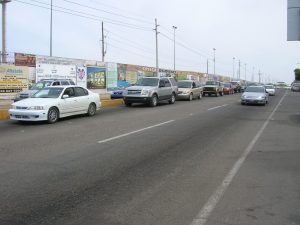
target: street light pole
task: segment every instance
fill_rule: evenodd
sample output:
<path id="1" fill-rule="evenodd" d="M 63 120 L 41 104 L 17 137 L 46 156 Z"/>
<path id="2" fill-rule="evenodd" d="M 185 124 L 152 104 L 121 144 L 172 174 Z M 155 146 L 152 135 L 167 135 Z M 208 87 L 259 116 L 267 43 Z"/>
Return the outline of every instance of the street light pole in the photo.
<path id="1" fill-rule="evenodd" d="M 233 78 L 234 80 L 235 70 L 235 57 L 233 57 Z"/>
<path id="2" fill-rule="evenodd" d="M 214 48 L 213 47 L 214 55 L 214 77 L 216 75 L 215 70 L 215 53 L 216 49 Z"/>
<path id="3" fill-rule="evenodd" d="M 175 65 L 176 61 L 176 57 L 175 52 L 176 54 L 175 50 L 176 42 L 175 36 L 175 32 L 177 28 L 176 26 L 173 26 L 174 32 L 174 72 L 175 74 L 175 69 L 176 69 Z"/>
<path id="4" fill-rule="evenodd" d="M 246 73 L 247 69 L 246 70 L 247 64 L 245 62 L 245 81 L 247 81 L 247 77 Z"/>
<path id="5" fill-rule="evenodd" d="M 52 5 L 53 1 L 54 0 L 51 0 L 51 8 L 50 23 L 50 56 L 52 56 L 52 27 L 53 13 L 53 3 Z"/>
<path id="6" fill-rule="evenodd" d="M 159 24 L 158 26 L 157 21 L 157 20 L 155 17 L 155 27 L 154 31 L 155 29 L 156 43 L 156 74 L 158 78 L 159 76 L 159 72 L 158 57 L 158 32 L 159 34 L 158 29 Z"/>
<path id="7" fill-rule="evenodd" d="M 7 62 L 6 57 L 7 52 L 6 51 L 6 3 L 10 2 L 12 0 L 0 0 L 0 2 L 2 5 L 2 63 L 6 63 Z"/>

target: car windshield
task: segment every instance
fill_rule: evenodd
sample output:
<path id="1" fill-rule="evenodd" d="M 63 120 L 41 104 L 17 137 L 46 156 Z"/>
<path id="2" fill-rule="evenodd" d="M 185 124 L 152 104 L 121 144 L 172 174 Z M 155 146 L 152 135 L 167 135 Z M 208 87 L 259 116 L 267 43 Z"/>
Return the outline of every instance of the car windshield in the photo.
<path id="1" fill-rule="evenodd" d="M 249 92 L 264 93 L 265 91 L 266 90 L 262 87 L 256 86 L 249 86 L 251 87 L 247 87 L 245 92 Z"/>
<path id="2" fill-rule="evenodd" d="M 268 89 L 273 89 L 275 88 L 271 85 L 266 85 L 265 88 Z"/>
<path id="3" fill-rule="evenodd" d="M 160 79 L 156 78 L 142 78 L 138 80 L 136 84 L 138 86 L 158 86 L 158 80 Z"/>
<path id="4" fill-rule="evenodd" d="M 228 83 L 224 83 L 224 87 L 226 87 L 230 88 L 232 86 Z"/>
<path id="5" fill-rule="evenodd" d="M 30 89 L 33 90 L 39 90 L 43 88 L 51 85 L 51 82 L 49 81 L 46 81 L 42 82 L 38 82 L 31 87 Z"/>
<path id="6" fill-rule="evenodd" d="M 179 81 L 178 84 L 178 88 L 191 88 L 192 84 L 191 82 L 183 81 Z"/>
<path id="7" fill-rule="evenodd" d="M 59 87 L 61 88 L 56 87 L 58 88 L 45 88 L 37 92 L 33 97 L 36 98 L 58 98 L 64 89 L 65 88 Z"/>
<path id="8" fill-rule="evenodd" d="M 206 85 L 217 85 L 217 82 L 215 81 L 208 81 L 207 80 Z"/>

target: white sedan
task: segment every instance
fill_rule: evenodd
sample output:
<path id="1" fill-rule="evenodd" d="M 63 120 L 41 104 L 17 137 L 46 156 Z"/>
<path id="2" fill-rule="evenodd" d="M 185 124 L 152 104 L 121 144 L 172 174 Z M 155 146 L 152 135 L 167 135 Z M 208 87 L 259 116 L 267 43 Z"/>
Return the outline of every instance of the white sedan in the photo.
<path id="1" fill-rule="evenodd" d="M 9 111 L 10 119 L 14 120 L 25 121 L 41 121 L 45 120 L 49 123 L 54 123 L 60 118 L 80 114 L 86 114 L 92 117 L 101 106 L 99 94 L 94 93 L 84 88 L 77 86 L 54 86 L 45 88 L 39 91 L 31 98 L 26 99 L 13 103 L 11 108 Z"/>

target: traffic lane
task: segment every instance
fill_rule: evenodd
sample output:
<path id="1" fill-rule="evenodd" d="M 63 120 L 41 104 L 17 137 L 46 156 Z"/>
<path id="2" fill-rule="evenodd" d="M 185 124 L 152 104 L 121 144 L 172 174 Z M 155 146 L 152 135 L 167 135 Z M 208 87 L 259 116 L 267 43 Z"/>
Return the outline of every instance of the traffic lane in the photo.
<path id="1" fill-rule="evenodd" d="M 196 100 L 192 102 L 180 101 L 173 105 L 163 103 L 158 107 L 153 108 L 139 105 L 128 108 L 124 107 L 106 108 L 99 112 L 96 116 L 91 118 L 83 116 L 79 116 L 63 119 L 56 124 L 36 123 L 29 123 L 21 124 L 17 122 L 10 121 L 5 123 L 0 139 L 1 144 L 0 149 L 0 155 L 2 159 L 27 160 L 40 160 L 45 157 L 53 157 L 64 154 L 71 153 L 76 150 L 80 145 L 83 150 L 88 145 L 95 142 L 95 140 L 107 138 L 143 128 L 172 119 L 176 119 L 188 117 L 200 113 L 207 113 L 209 108 L 216 106 L 227 104 L 231 104 L 238 101 L 239 96 L 228 96 L 220 98 L 205 98 L 201 101 Z"/>
<path id="2" fill-rule="evenodd" d="M 300 94 L 289 92 L 266 128 L 263 134 L 249 155 L 246 161 L 214 212 L 209 219 L 207 225 L 212 224 L 238 224 L 253 225 L 257 224 L 274 225 L 288 224 L 293 225 L 300 224 L 300 200 L 299 196 L 300 178 L 300 166 L 299 162 L 300 154 L 300 141 L 299 137 L 300 127 L 300 109 L 299 100 Z"/>
<path id="3" fill-rule="evenodd" d="M 268 115 L 269 107 L 244 107 L 236 103 L 232 108 L 226 107 L 221 110 L 216 110 L 193 117 L 187 117 L 172 123 L 119 139 L 103 144 L 96 144 L 88 146 L 84 151 L 76 149 L 75 153 L 36 162 L 23 163 L 23 170 L 5 174 L 0 182 L 6 184 L 1 191 L 3 195 L 1 201 L 5 206 L 2 210 L 2 222 L 9 221 L 9 225 L 21 223 L 28 224 L 99 224 L 99 220 L 104 224 L 129 224 L 186 224 L 203 204 L 243 149 Z"/>

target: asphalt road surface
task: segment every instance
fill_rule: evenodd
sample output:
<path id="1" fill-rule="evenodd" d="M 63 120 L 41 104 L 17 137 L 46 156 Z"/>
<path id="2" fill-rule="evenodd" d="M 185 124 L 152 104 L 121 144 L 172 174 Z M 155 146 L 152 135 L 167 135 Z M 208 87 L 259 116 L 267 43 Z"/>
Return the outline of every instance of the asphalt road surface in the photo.
<path id="1" fill-rule="evenodd" d="M 154 108 L 143 106 L 106 108 L 98 112 L 95 117 L 78 116 L 61 120 L 57 124 L 50 125 L 43 123 L 20 123 L 12 121 L 0 121 L 0 225 L 7 225 L 205 225 L 300 225 L 300 94 L 282 90 L 270 99 L 268 106 L 242 106 L 239 102 L 240 94 L 221 97 L 206 97 L 201 100 L 187 101 L 178 101 L 174 105 L 162 104 Z"/>

